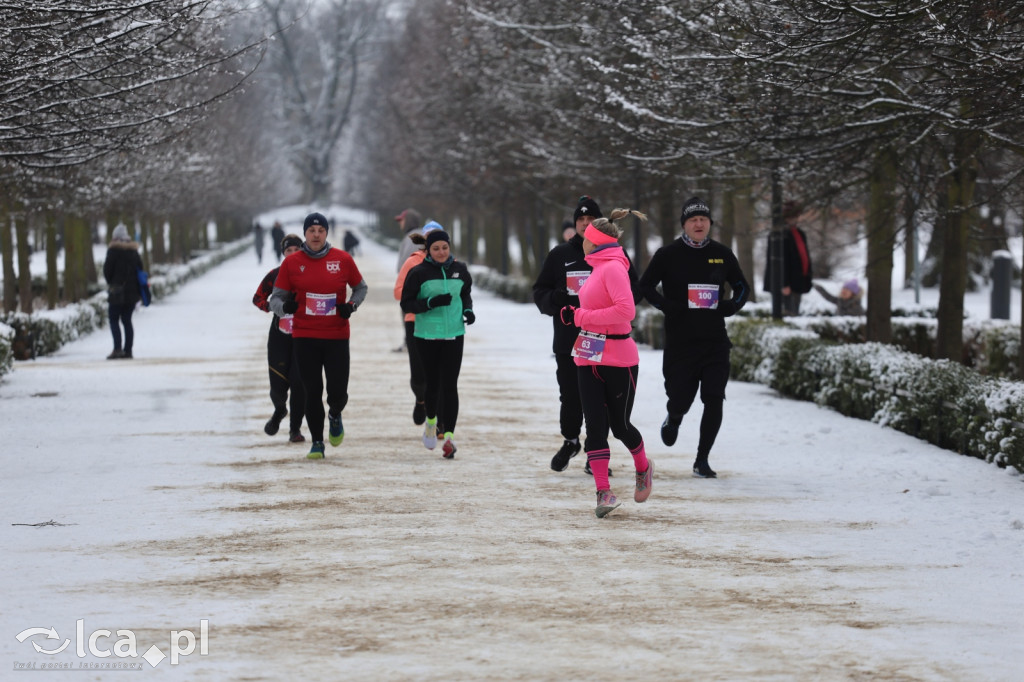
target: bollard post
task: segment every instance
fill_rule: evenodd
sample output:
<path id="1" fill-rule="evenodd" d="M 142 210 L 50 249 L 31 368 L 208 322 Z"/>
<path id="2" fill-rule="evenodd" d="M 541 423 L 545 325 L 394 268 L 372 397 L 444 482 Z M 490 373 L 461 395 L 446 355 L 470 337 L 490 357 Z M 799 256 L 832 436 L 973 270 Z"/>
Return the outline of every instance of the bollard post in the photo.
<path id="1" fill-rule="evenodd" d="M 1012 256 L 1008 251 L 1000 250 L 993 253 L 992 278 L 992 286 L 990 304 L 990 319 L 1010 319 L 1010 304 L 1013 267 L 1012 262 Z"/>

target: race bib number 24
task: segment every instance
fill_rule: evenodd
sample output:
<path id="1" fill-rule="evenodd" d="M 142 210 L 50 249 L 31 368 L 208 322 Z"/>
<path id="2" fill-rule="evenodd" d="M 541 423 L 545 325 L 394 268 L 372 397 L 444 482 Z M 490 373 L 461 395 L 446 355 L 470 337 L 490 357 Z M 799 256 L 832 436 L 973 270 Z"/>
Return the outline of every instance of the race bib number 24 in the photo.
<path id="1" fill-rule="evenodd" d="M 333 293 L 327 294 L 307 293 L 305 299 L 305 311 L 307 315 L 314 316 L 336 315 L 337 294 Z"/>

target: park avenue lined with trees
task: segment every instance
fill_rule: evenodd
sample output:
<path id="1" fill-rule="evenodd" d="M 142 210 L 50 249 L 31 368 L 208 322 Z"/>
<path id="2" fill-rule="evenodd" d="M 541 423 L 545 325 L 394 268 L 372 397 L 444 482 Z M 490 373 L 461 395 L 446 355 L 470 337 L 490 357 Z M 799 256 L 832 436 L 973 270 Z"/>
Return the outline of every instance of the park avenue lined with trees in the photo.
<path id="1" fill-rule="evenodd" d="M 897 244 L 927 254 L 920 265 L 908 261 L 906 273 L 941 288 L 937 357 L 960 357 L 964 291 L 986 272 L 987 256 L 1020 226 L 1024 140 L 1024 5 L 1007 0 L 834 3 L 823 1 L 636 2 L 523 0 L 331 0 L 54 2 L 7 2 L 0 10 L 0 177 L 5 230 L 0 231 L 6 282 L 21 274 L 21 302 L 5 287 L 5 310 L 32 307 L 21 250 L 62 244 L 68 252 L 62 299 L 72 301 L 88 292 L 91 253 L 85 246 L 121 221 L 137 226 L 153 262 L 183 259 L 205 239 L 207 221 L 216 221 L 221 240 L 242 235 L 258 211 L 283 203 L 342 201 L 389 217 L 409 204 L 459 229 L 460 258 L 532 277 L 566 213 L 581 192 L 650 213 L 650 228 L 664 239 L 675 237 L 681 199 L 698 192 L 712 199 L 717 239 L 733 243 L 747 273 L 759 270 L 757 243 L 780 223 L 783 202 L 799 201 L 820 274 L 827 276 L 833 252 L 867 238 L 868 338 L 885 342 L 891 335 L 892 258 Z M 628 244 L 635 261 L 647 263 L 647 236 L 637 225 Z M 55 273 L 46 303 L 58 304 Z"/>

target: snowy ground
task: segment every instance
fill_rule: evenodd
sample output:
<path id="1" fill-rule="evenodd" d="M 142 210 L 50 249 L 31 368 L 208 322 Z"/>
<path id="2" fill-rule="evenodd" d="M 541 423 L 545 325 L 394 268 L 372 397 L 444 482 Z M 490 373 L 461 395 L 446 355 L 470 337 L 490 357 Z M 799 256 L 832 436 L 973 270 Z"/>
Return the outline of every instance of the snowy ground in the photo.
<path id="1" fill-rule="evenodd" d="M 762 385 L 730 383 L 723 430 L 712 454 L 717 481 L 690 477 L 698 415 L 685 419 L 677 446 L 663 447 L 657 433 L 664 412 L 659 352 L 643 349 L 635 420 L 658 467 L 652 497 L 644 506 L 631 502 L 630 462 L 625 447 L 613 445 L 613 489 L 628 502 L 604 520 L 595 519 L 593 485 L 579 456 L 565 474 L 549 471 L 548 462 L 560 443 L 549 320 L 534 309 L 476 292 L 478 322 L 467 335 L 457 458 L 450 462 L 423 448 L 413 424 L 405 356 L 392 351 L 402 339 L 398 308 L 392 297 L 395 255 L 364 238 L 357 260 L 371 289 L 367 303 L 353 316 L 352 373 L 344 443 L 320 463 L 305 460 L 307 447 L 261 433 L 270 411 L 265 366 L 266 315 L 250 305 L 251 295 L 273 259 L 247 252 L 136 315 L 136 360 L 110 362 L 107 329 L 67 346 L 54 356 L 19 364 L 0 384 L 0 441 L 3 445 L 0 659 L 8 680 L 31 668 L 30 680 L 65 679 L 64 671 L 40 671 L 46 664 L 68 664 L 80 679 L 121 679 L 120 672 L 95 666 L 136 665 L 152 679 L 213 680 L 460 679 L 756 679 L 1017 680 L 1024 669 L 1024 489 L 1021 477 L 874 425 L 780 397 Z M 194 634 L 196 650 L 153 666 L 142 653 L 186 651 Z M 53 627 L 55 637 L 25 630 Z"/>

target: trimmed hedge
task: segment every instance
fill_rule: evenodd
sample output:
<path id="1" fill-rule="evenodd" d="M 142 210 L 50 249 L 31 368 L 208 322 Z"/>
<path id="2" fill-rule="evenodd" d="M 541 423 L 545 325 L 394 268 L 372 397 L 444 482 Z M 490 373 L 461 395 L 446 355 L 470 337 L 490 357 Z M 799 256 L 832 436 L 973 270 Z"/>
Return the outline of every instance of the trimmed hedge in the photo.
<path id="1" fill-rule="evenodd" d="M 960 364 L 945 360 L 933 360 L 887 345 L 874 343 L 840 344 L 786 323 L 736 319 L 728 324 L 733 344 L 733 376 L 740 380 L 765 383 L 786 396 L 815 402 L 849 416 L 866 419 L 928 441 L 935 445 L 1024 472 L 1024 383 L 984 376 Z"/>

